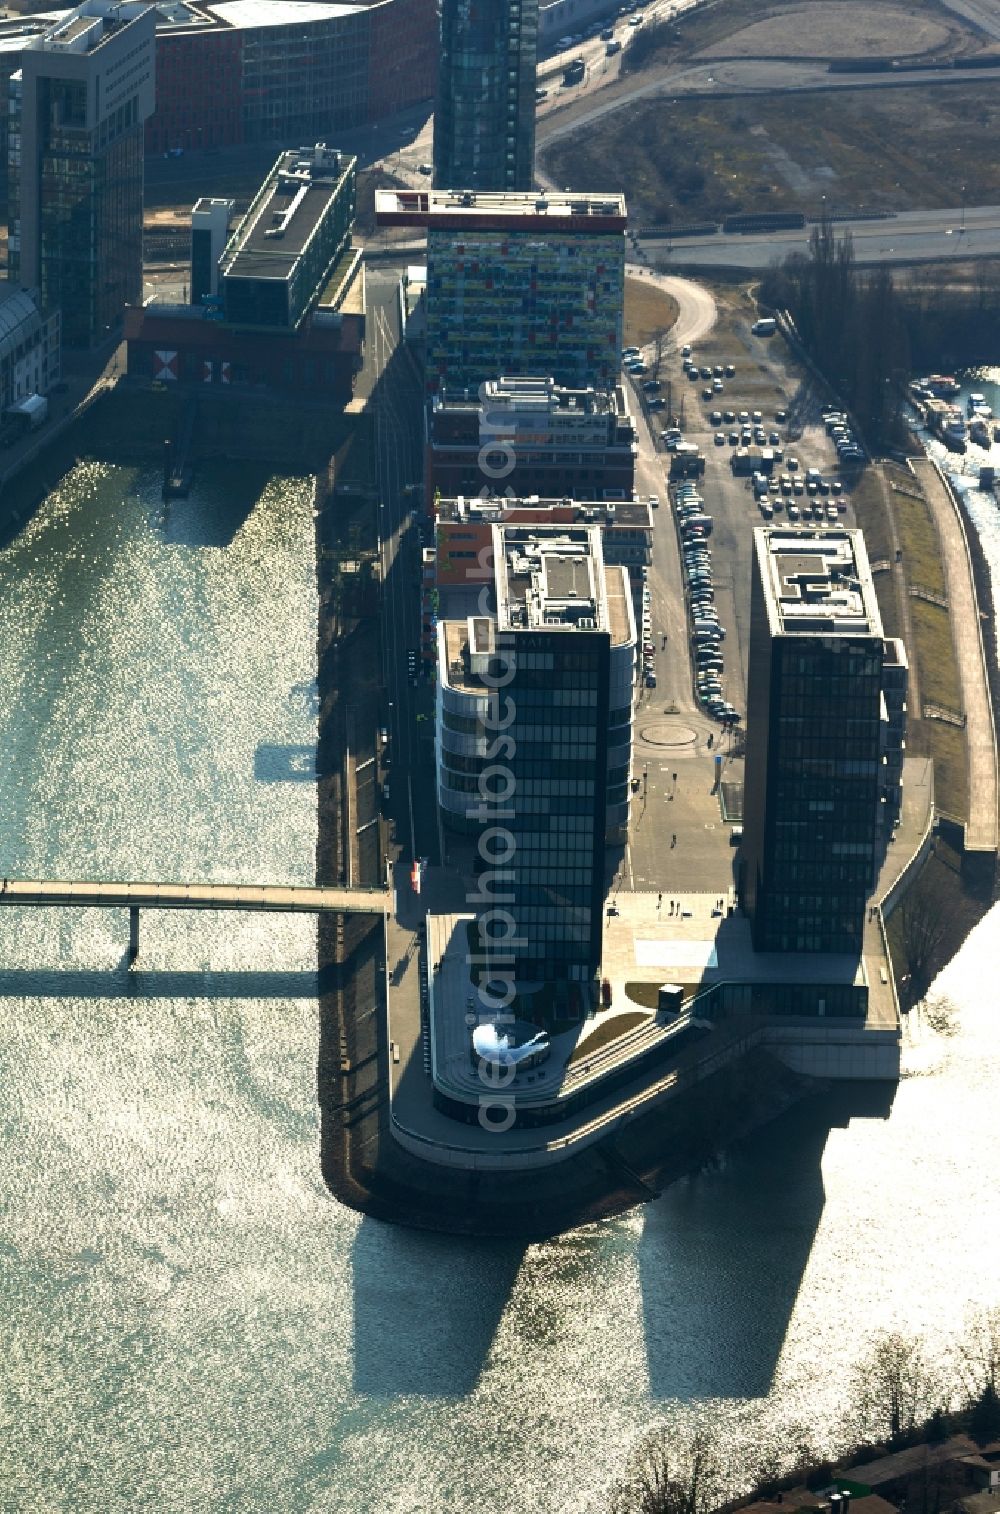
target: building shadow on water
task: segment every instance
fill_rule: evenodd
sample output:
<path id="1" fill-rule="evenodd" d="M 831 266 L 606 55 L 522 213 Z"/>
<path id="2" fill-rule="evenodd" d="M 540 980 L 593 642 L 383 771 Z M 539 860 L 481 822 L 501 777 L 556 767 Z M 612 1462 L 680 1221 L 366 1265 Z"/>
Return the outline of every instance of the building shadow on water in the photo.
<path id="1" fill-rule="evenodd" d="M 159 528 L 168 543 L 186 546 L 222 549 L 230 546 L 253 512 L 275 470 L 265 465 L 248 461 L 240 462 L 198 461 L 196 456 L 190 491 L 186 497 L 177 497 L 163 501 L 159 516 Z"/>
<path id="2" fill-rule="evenodd" d="M 846 1083 L 794 1107 L 730 1151 L 719 1169 L 673 1184 L 662 1197 L 648 1206 L 638 1255 L 651 1395 L 660 1399 L 757 1398 L 768 1394 L 823 1211 L 824 1195 L 821 1164 L 829 1131 L 858 1117 L 887 1118 L 895 1085 Z"/>
<path id="3" fill-rule="evenodd" d="M 354 1339 L 355 1387 L 358 1392 L 380 1397 L 420 1396 L 457 1398 L 474 1390 L 486 1365 L 524 1255 L 523 1242 L 464 1239 L 392 1226 L 366 1216 L 358 1229 L 353 1248 Z"/>

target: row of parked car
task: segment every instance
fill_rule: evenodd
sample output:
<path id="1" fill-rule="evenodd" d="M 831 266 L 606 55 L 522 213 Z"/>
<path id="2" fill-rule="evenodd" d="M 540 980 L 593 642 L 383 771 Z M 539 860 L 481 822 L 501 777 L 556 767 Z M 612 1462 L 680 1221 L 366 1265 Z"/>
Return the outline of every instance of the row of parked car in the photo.
<path id="1" fill-rule="evenodd" d="M 823 412 L 822 417 L 828 434 L 834 441 L 840 462 L 849 464 L 860 463 L 865 460 L 865 453 L 850 425 L 847 415 L 843 412 L 831 409 Z"/>
<path id="2" fill-rule="evenodd" d="M 655 688 L 657 683 L 655 668 L 655 656 L 651 620 L 651 599 L 648 583 L 644 581 L 642 587 L 642 664 L 644 681 L 646 688 Z"/>
<path id="3" fill-rule="evenodd" d="M 690 617 L 697 697 L 702 707 L 725 724 L 736 724 L 740 717 L 734 706 L 724 698 L 723 685 L 724 662 L 721 647 L 727 633 L 720 621 L 715 604 L 711 551 L 708 544 L 713 525 L 712 516 L 705 510 L 704 501 L 694 483 L 681 483 L 675 490 L 674 503 Z"/>

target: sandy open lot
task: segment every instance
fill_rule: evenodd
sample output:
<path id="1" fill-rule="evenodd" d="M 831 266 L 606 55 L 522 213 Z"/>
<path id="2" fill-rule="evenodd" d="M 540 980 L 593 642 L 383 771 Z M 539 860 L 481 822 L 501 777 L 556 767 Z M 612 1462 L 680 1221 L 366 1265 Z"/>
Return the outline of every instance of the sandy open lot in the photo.
<path id="1" fill-rule="evenodd" d="M 826 4 L 784 10 L 748 25 L 700 52 L 700 57 L 834 58 L 842 56 L 885 57 L 913 56 L 936 51 L 952 41 L 957 30 L 923 12 L 888 6 L 870 7 L 859 5 L 856 0 L 827 0 Z"/>

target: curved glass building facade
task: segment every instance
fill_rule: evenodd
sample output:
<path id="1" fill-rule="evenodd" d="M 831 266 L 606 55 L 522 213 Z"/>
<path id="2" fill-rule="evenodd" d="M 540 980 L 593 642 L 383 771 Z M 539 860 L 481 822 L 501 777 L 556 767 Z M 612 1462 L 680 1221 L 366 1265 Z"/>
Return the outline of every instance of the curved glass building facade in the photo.
<path id="1" fill-rule="evenodd" d="M 470 835 L 501 827 L 503 857 L 488 860 L 517 925 L 516 970 L 519 979 L 584 984 L 592 977 L 600 958 L 606 846 L 624 842 L 628 827 L 636 647 L 635 622 L 626 568 L 604 568 L 600 527 L 545 527 L 494 525 L 494 613 L 439 620 L 436 731 L 437 786 L 442 818 L 447 827 Z"/>

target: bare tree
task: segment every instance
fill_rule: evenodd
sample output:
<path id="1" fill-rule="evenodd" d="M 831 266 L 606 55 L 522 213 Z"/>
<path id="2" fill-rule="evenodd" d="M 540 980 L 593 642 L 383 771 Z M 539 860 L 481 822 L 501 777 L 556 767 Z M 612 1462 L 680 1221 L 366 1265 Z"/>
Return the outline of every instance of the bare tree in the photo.
<path id="1" fill-rule="evenodd" d="M 653 374 L 656 379 L 660 378 L 661 366 L 666 356 L 669 331 L 665 328 L 659 328 L 654 332 L 655 352 L 653 363 Z"/>
<path id="2" fill-rule="evenodd" d="M 901 924 L 901 939 L 910 978 L 910 996 L 914 1000 L 923 998 L 932 979 L 938 955 L 945 933 L 945 915 L 926 875 L 922 875 L 909 890 L 899 908 Z"/>
<path id="3" fill-rule="evenodd" d="M 942 1395 L 940 1382 L 926 1361 L 921 1343 L 898 1332 L 883 1331 L 876 1335 L 868 1353 L 854 1368 L 850 1416 L 853 1432 L 859 1442 L 897 1444 L 905 1440 L 939 1405 Z"/>
<path id="4" fill-rule="evenodd" d="M 968 1406 L 975 1404 L 990 1390 L 995 1394 L 1000 1393 L 1000 1306 L 972 1311 L 967 1318 L 965 1330 L 956 1347 L 956 1366 Z"/>
<path id="5" fill-rule="evenodd" d="M 710 1514 L 724 1499 L 727 1487 L 725 1470 L 717 1449 L 717 1438 L 704 1427 L 687 1430 L 669 1427 L 647 1436 L 632 1454 L 626 1474 L 612 1501 L 612 1514 Z"/>

